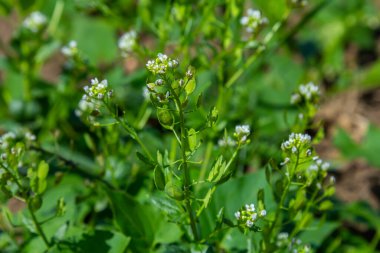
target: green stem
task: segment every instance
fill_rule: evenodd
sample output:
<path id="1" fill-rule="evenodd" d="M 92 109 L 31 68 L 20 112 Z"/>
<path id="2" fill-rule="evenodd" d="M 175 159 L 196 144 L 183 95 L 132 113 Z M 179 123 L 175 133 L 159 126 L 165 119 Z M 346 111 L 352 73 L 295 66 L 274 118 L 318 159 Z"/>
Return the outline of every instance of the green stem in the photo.
<path id="1" fill-rule="evenodd" d="M 185 126 L 184 111 L 183 111 L 179 97 L 174 93 L 173 94 L 179 113 L 181 136 L 181 147 L 183 164 L 184 176 L 184 188 L 185 202 L 186 208 L 188 212 L 190 220 L 190 224 L 191 228 L 195 241 L 199 241 L 200 237 L 197 230 L 196 221 L 193 209 L 192 208 L 190 198 L 190 172 L 187 161 L 186 150 L 188 147 L 187 132 Z"/>
<path id="2" fill-rule="evenodd" d="M 296 162 L 294 166 L 292 171 L 288 171 L 289 175 L 286 179 L 286 184 L 285 188 L 282 193 L 279 205 L 276 211 L 275 218 L 269 229 L 269 239 L 270 241 L 271 237 L 270 235 L 273 231 L 277 222 L 279 219 L 281 212 L 282 209 L 285 202 L 286 197 L 289 191 L 290 186 L 292 181 L 293 176 L 296 169 L 299 164 L 299 153 L 297 156 Z"/>
<path id="3" fill-rule="evenodd" d="M 28 209 L 30 213 L 34 224 L 37 230 L 37 232 L 42 238 L 47 247 L 50 248 L 51 246 L 51 245 L 42 229 L 42 228 L 39 223 L 36 217 L 32 208 L 31 204 L 28 201 Z"/>
<path id="4" fill-rule="evenodd" d="M 265 50 L 270 42 L 281 26 L 283 26 L 289 15 L 288 11 L 286 13 L 282 19 L 273 26 L 271 30 L 265 37 L 262 44 L 258 47 L 253 55 L 249 57 L 241 68 L 233 74 L 231 78 L 227 81 L 226 86 L 228 88 L 232 86 L 253 63 Z"/>
<path id="5" fill-rule="evenodd" d="M 17 176 L 12 173 L 11 170 L 2 163 L 0 163 L 0 166 L 9 173 L 19 188 L 22 193 L 23 188 L 19 181 Z"/>
<path id="6" fill-rule="evenodd" d="M 302 216 L 301 221 L 303 217 L 303 214 L 306 214 L 314 203 L 314 202 L 316 198 L 318 193 L 318 189 L 316 189 L 313 193 L 313 194 L 310 200 L 307 201 L 307 205 L 305 209 L 302 213 Z M 299 224 L 301 223 L 297 223 L 291 234 L 289 238 L 293 238 L 302 228 L 299 227 Z"/>
<path id="7" fill-rule="evenodd" d="M 140 138 L 136 132 L 134 128 L 128 125 L 114 113 L 107 102 L 103 101 L 106 107 L 111 114 L 113 118 L 115 118 L 117 121 L 126 131 L 140 146 L 151 161 L 154 161 L 153 156 L 152 156 L 147 148 Z"/>

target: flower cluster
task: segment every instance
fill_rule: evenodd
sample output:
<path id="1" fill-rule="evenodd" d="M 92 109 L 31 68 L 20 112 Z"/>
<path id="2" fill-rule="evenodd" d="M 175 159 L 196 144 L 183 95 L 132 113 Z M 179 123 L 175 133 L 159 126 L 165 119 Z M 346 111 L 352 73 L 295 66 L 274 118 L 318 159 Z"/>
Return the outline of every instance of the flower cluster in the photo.
<path id="1" fill-rule="evenodd" d="M 118 42 L 118 46 L 121 51 L 123 57 L 125 57 L 130 53 L 131 53 L 136 45 L 136 39 L 137 35 L 136 31 L 132 30 L 131 31 L 124 33 L 120 38 Z"/>
<path id="2" fill-rule="evenodd" d="M 174 59 L 174 60 L 170 58 L 167 55 L 160 53 L 156 56 L 158 57 L 154 60 L 149 60 L 146 65 L 147 69 L 155 75 L 158 74 L 165 74 L 169 68 L 170 69 L 176 68 L 179 64 L 179 62 L 178 61 Z"/>
<path id="3" fill-rule="evenodd" d="M 248 228 L 253 228 L 255 223 L 256 222 L 266 216 L 267 213 L 265 209 L 257 210 L 256 209 L 254 204 L 246 204 L 246 205 L 234 214 L 236 219 L 238 220 L 239 225 L 241 225 Z"/>
<path id="4" fill-rule="evenodd" d="M 21 157 L 25 149 L 25 147 L 24 143 L 18 142 L 19 136 L 12 132 L 7 132 L 0 137 L 0 163 L 6 164 L 10 166 L 16 166 L 19 164 L 20 160 L 19 158 Z M 29 133 L 27 133 L 24 137 L 26 142 L 30 143 L 33 139 L 33 142 L 36 138 L 33 134 Z"/>
<path id="5" fill-rule="evenodd" d="M 234 135 L 237 140 L 238 143 L 241 144 L 245 144 L 249 142 L 248 137 L 250 134 L 250 129 L 249 125 L 238 125 L 235 127 L 235 131 Z"/>
<path id="6" fill-rule="evenodd" d="M 285 141 L 281 144 L 281 148 L 284 152 L 289 153 L 297 154 L 302 150 L 306 150 L 305 152 L 306 156 L 307 156 L 311 155 L 311 151 L 309 148 L 311 144 L 311 139 L 310 135 L 306 134 L 296 133 L 292 133 L 289 135 L 289 139 Z"/>
<path id="7" fill-rule="evenodd" d="M 42 13 L 38 12 L 32 12 L 23 22 L 23 27 L 30 31 L 34 33 L 37 33 L 42 30 L 42 28 L 46 25 L 47 21 L 47 19 Z"/>
<path id="8" fill-rule="evenodd" d="M 97 78 L 95 78 L 91 80 L 91 86 L 86 86 L 85 85 L 84 90 L 86 94 L 82 97 L 85 99 L 91 98 L 94 99 L 102 100 L 103 98 L 108 97 L 108 98 L 112 97 L 113 92 L 108 87 L 108 81 L 106 80 L 102 80 L 100 83 Z"/>
<path id="9" fill-rule="evenodd" d="M 78 54 L 77 42 L 72 40 L 72 41 L 69 42 L 66 46 L 62 47 L 61 52 L 67 57 L 71 57 L 69 58 L 73 57 Z"/>
<path id="10" fill-rule="evenodd" d="M 298 91 L 294 94 L 291 97 L 291 103 L 294 104 L 300 104 L 309 102 L 313 103 L 317 103 L 320 97 L 320 90 L 318 86 L 311 82 L 308 83 L 303 85 L 300 85 Z"/>
<path id="11" fill-rule="evenodd" d="M 241 25 L 243 25 L 248 33 L 255 33 L 259 31 L 264 25 L 268 23 L 268 19 L 262 16 L 261 12 L 259 10 L 249 9 L 247 11 L 247 16 L 243 16 L 240 21 Z"/>
<path id="12" fill-rule="evenodd" d="M 318 156 L 314 156 L 313 159 L 314 162 L 309 166 L 308 170 L 311 172 L 316 171 L 321 171 L 319 170 L 326 171 L 330 168 L 330 163 L 326 162 L 323 162 Z"/>
<path id="13" fill-rule="evenodd" d="M 107 80 L 102 80 L 100 83 L 97 78 L 95 78 L 91 80 L 91 84 L 90 86 L 86 86 L 83 88 L 85 92 L 85 93 L 82 97 L 81 101 L 79 103 L 78 108 L 75 112 L 77 116 L 81 116 L 85 113 L 88 113 L 97 114 L 98 110 L 101 105 L 101 102 L 106 98 L 111 98 L 113 95 L 113 90 L 108 87 L 108 83 Z"/>
<path id="14" fill-rule="evenodd" d="M 5 149 L 9 148 L 11 144 L 15 141 L 16 137 L 16 135 L 12 132 L 8 132 L 4 134 L 0 137 L 0 147 L 1 149 Z"/>
<path id="15" fill-rule="evenodd" d="M 303 244 L 301 240 L 296 238 L 291 239 L 289 238 L 289 234 L 286 232 L 280 232 L 277 237 L 276 246 L 281 249 L 288 250 L 285 252 L 300 253 L 307 253 L 312 252 L 311 246 Z"/>

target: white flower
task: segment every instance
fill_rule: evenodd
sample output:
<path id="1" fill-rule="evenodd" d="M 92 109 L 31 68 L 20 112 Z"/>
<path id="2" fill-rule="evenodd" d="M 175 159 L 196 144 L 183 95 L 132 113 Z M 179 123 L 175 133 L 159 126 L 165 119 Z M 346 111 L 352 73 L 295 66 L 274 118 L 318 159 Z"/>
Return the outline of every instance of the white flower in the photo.
<path id="1" fill-rule="evenodd" d="M 118 46 L 121 51 L 123 57 L 125 57 L 130 53 L 132 52 L 136 44 L 136 40 L 137 34 L 134 30 L 131 30 L 131 31 L 124 33 L 120 38 L 118 42 Z"/>
<path id="2" fill-rule="evenodd" d="M 296 104 L 303 101 L 312 101 L 320 97 L 320 90 L 318 86 L 311 82 L 308 82 L 310 83 L 300 85 L 297 92 L 291 96 L 291 102 L 292 104 Z"/>
<path id="3" fill-rule="evenodd" d="M 47 19 L 42 13 L 38 12 L 33 12 L 27 17 L 26 17 L 22 24 L 24 28 L 25 28 L 31 31 L 31 32 L 36 33 L 40 31 L 47 22 Z"/>
<path id="4" fill-rule="evenodd" d="M 25 138 L 29 141 L 35 141 L 36 140 L 36 136 L 29 132 L 26 132 L 25 134 Z"/>
<path id="5" fill-rule="evenodd" d="M 79 117 L 83 115 L 84 113 L 89 112 L 90 112 L 96 108 L 94 103 L 87 101 L 87 99 L 82 97 L 82 98 L 79 102 L 78 107 L 79 108 L 75 110 L 75 114 Z"/>
<path id="6" fill-rule="evenodd" d="M 249 228 L 253 226 L 253 222 L 251 220 L 247 220 L 246 222 L 246 226 L 249 227 Z"/>
<path id="7" fill-rule="evenodd" d="M 254 204 L 249 204 L 251 205 L 246 204 L 245 207 L 247 211 L 255 212 L 253 211 L 255 211 L 255 207 Z"/>
<path id="8" fill-rule="evenodd" d="M 166 55 L 161 53 L 160 53 L 156 56 L 158 57 L 154 60 L 149 60 L 146 64 L 147 69 L 154 74 L 165 74 L 168 68 L 172 68 L 177 67 L 179 63 L 178 62 L 177 60 L 173 60 Z"/>
<path id="9" fill-rule="evenodd" d="M 148 100 L 149 98 L 150 100 L 150 92 L 148 88 L 146 87 L 143 88 L 143 94 L 142 92 L 144 99 Z"/>
<path id="10" fill-rule="evenodd" d="M 288 157 L 287 157 L 283 160 L 285 161 L 280 163 L 281 166 L 285 165 L 290 162 L 290 158 Z"/>
<path id="11" fill-rule="evenodd" d="M 283 151 L 290 150 L 294 153 L 303 146 L 310 145 L 311 143 L 311 136 L 307 134 L 296 133 L 292 133 L 289 135 L 289 139 L 281 144 L 281 148 Z"/>
<path id="12" fill-rule="evenodd" d="M 237 138 L 238 142 L 244 144 L 247 140 L 248 137 L 250 133 L 250 129 L 249 125 L 239 125 L 235 127 L 235 131 L 234 136 Z"/>
<path id="13" fill-rule="evenodd" d="M 218 145 L 221 147 L 225 147 L 229 146 L 232 147 L 236 145 L 236 142 L 230 137 L 226 137 L 228 138 L 219 139 L 218 141 Z"/>
<path id="14" fill-rule="evenodd" d="M 78 50 L 76 41 L 73 41 L 73 40 L 69 42 L 67 46 L 62 47 L 61 52 L 67 57 L 72 57 L 78 53 Z"/>
<path id="15" fill-rule="evenodd" d="M 322 170 L 328 170 L 330 167 L 330 163 L 326 162 L 324 162 L 321 167 Z"/>
<path id="16" fill-rule="evenodd" d="M 260 213 L 261 218 L 262 217 L 266 216 L 267 213 L 266 210 L 261 210 Z"/>
<path id="17" fill-rule="evenodd" d="M 245 27 L 247 32 L 252 33 L 257 31 L 258 29 L 259 28 L 267 23 L 268 23 L 268 19 L 262 16 L 261 12 L 259 10 L 249 9 L 247 11 L 247 16 L 243 16 L 240 21 L 241 25 Z"/>
<path id="18" fill-rule="evenodd" d="M 234 213 L 236 219 L 238 219 L 239 220 L 241 216 L 241 214 L 238 210 L 236 213 L 235 211 L 235 215 Z"/>

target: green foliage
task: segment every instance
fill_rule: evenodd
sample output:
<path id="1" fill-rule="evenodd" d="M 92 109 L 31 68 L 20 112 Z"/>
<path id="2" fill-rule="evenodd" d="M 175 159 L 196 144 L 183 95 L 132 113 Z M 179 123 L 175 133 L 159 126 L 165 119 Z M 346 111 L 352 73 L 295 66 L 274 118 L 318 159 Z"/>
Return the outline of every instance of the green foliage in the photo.
<path id="1" fill-rule="evenodd" d="M 370 21 L 378 18 L 371 1 L 310 1 L 264 0 L 138 1 L 66 1 L 60 0 L 18 1 L 0 0 L 0 12 L 6 21 L 12 21 L 12 33 L 0 38 L 0 194 L 0 230 L 0 252 L 273 252 L 343 252 L 351 250 L 374 251 L 380 239 L 378 217 L 368 206 L 341 206 L 334 197 L 335 187 L 329 164 L 318 157 L 314 147 L 325 137 L 320 123 L 314 121 L 325 88 L 312 83 L 335 82 L 331 92 L 347 88 L 351 79 L 361 82 L 367 87 L 378 86 L 378 60 L 370 66 L 350 71 L 344 64 L 344 48 L 352 41 L 367 51 L 376 44 Z M 371 125 L 362 143 L 357 144 L 343 131 L 338 131 L 334 141 L 343 154 L 350 158 L 363 157 L 375 166 L 380 166 L 377 157 L 379 130 Z M 376 233 L 369 243 L 339 225 L 345 221 L 357 222 L 356 218 L 360 219 Z"/>

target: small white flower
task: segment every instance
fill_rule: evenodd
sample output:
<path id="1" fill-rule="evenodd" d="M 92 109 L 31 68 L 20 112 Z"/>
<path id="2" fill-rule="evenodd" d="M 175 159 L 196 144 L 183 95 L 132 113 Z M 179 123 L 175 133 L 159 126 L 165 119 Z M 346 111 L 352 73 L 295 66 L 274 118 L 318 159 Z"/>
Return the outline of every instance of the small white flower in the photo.
<path id="1" fill-rule="evenodd" d="M 326 162 L 324 162 L 321 167 L 322 170 L 328 170 L 330 167 L 330 163 Z"/>
<path id="2" fill-rule="evenodd" d="M 256 31 L 262 26 L 268 23 L 268 19 L 262 16 L 261 12 L 259 10 L 249 9 L 247 11 L 247 16 L 243 16 L 240 20 L 241 25 L 244 26 L 247 32 L 252 33 Z"/>
<path id="3" fill-rule="evenodd" d="M 241 216 L 241 214 L 238 210 L 236 213 L 235 211 L 235 215 L 234 213 L 236 219 L 238 219 L 239 220 Z"/>
<path id="4" fill-rule="evenodd" d="M 261 210 L 260 213 L 261 218 L 262 217 L 266 216 L 267 213 L 266 210 Z"/>
<path id="5" fill-rule="evenodd" d="M 29 132 L 25 133 L 25 138 L 29 141 L 35 141 L 36 140 L 36 136 Z"/>
<path id="6" fill-rule="evenodd" d="M 253 222 L 251 220 L 247 220 L 246 222 L 246 226 L 249 227 L 249 228 L 253 226 Z"/>
<path id="7" fill-rule="evenodd" d="M 255 207 L 254 204 L 249 204 L 251 205 L 246 204 L 245 206 L 247 211 L 255 212 L 253 211 L 255 211 Z"/>
<path id="8" fill-rule="evenodd" d="M 136 44 L 136 40 L 137 34 L 134 30 L 131 30 L 131 31 L 124 33 L 120 38 L 118 42 L 118 46 L 121 51 L 123 57 L 126 57 L 129 53 L 133 52 L 133 50 Z"/>
<path id="9" fill-rule="evenodd" d="M 253 213 L 251 216 L 251 220 L 254 221 L 256 220 L 258 215 L 256 214 L 258 213 Z"/>
<path id="10" fill-rule="evenodd" d="M 64 46 L 61 50 L 62 53 L 67 57 L 71 57 L 75 56 L 78 52 L 77 44 L 75 40 L 74 42 L 73 40 L 69 42 L 67 46 Z"/>
<path id="11" fill-rule="evenodd" d="M 29 30 L 34 33 L 36 33 L 40 31 L 47 22 L 47 19 L 42 13 L 38 12 L 32 12 L 23 22 L 23 27 Z"/>
<path id="12" fill-rule="evenodd" d="M 230 137 L 226 137 L 228 138 L 219 139 L 218 141 L 218 145 L 221 147 L 232 147 L 236 145 L 236 142 Z"/>
<path id="13" fill-rule="evenodd" d="M 165 82 L 161 79 L 157 79 L 155 82 L 156 85 L 161 85 Z"/>
<path id="14" fill-rule="evenodd" d="M 290 158 L 288 157 L 286 157 L 283 163 L 282 161 L 280 164 L 281 166 L 285 165 L 290 162 Z"/>

